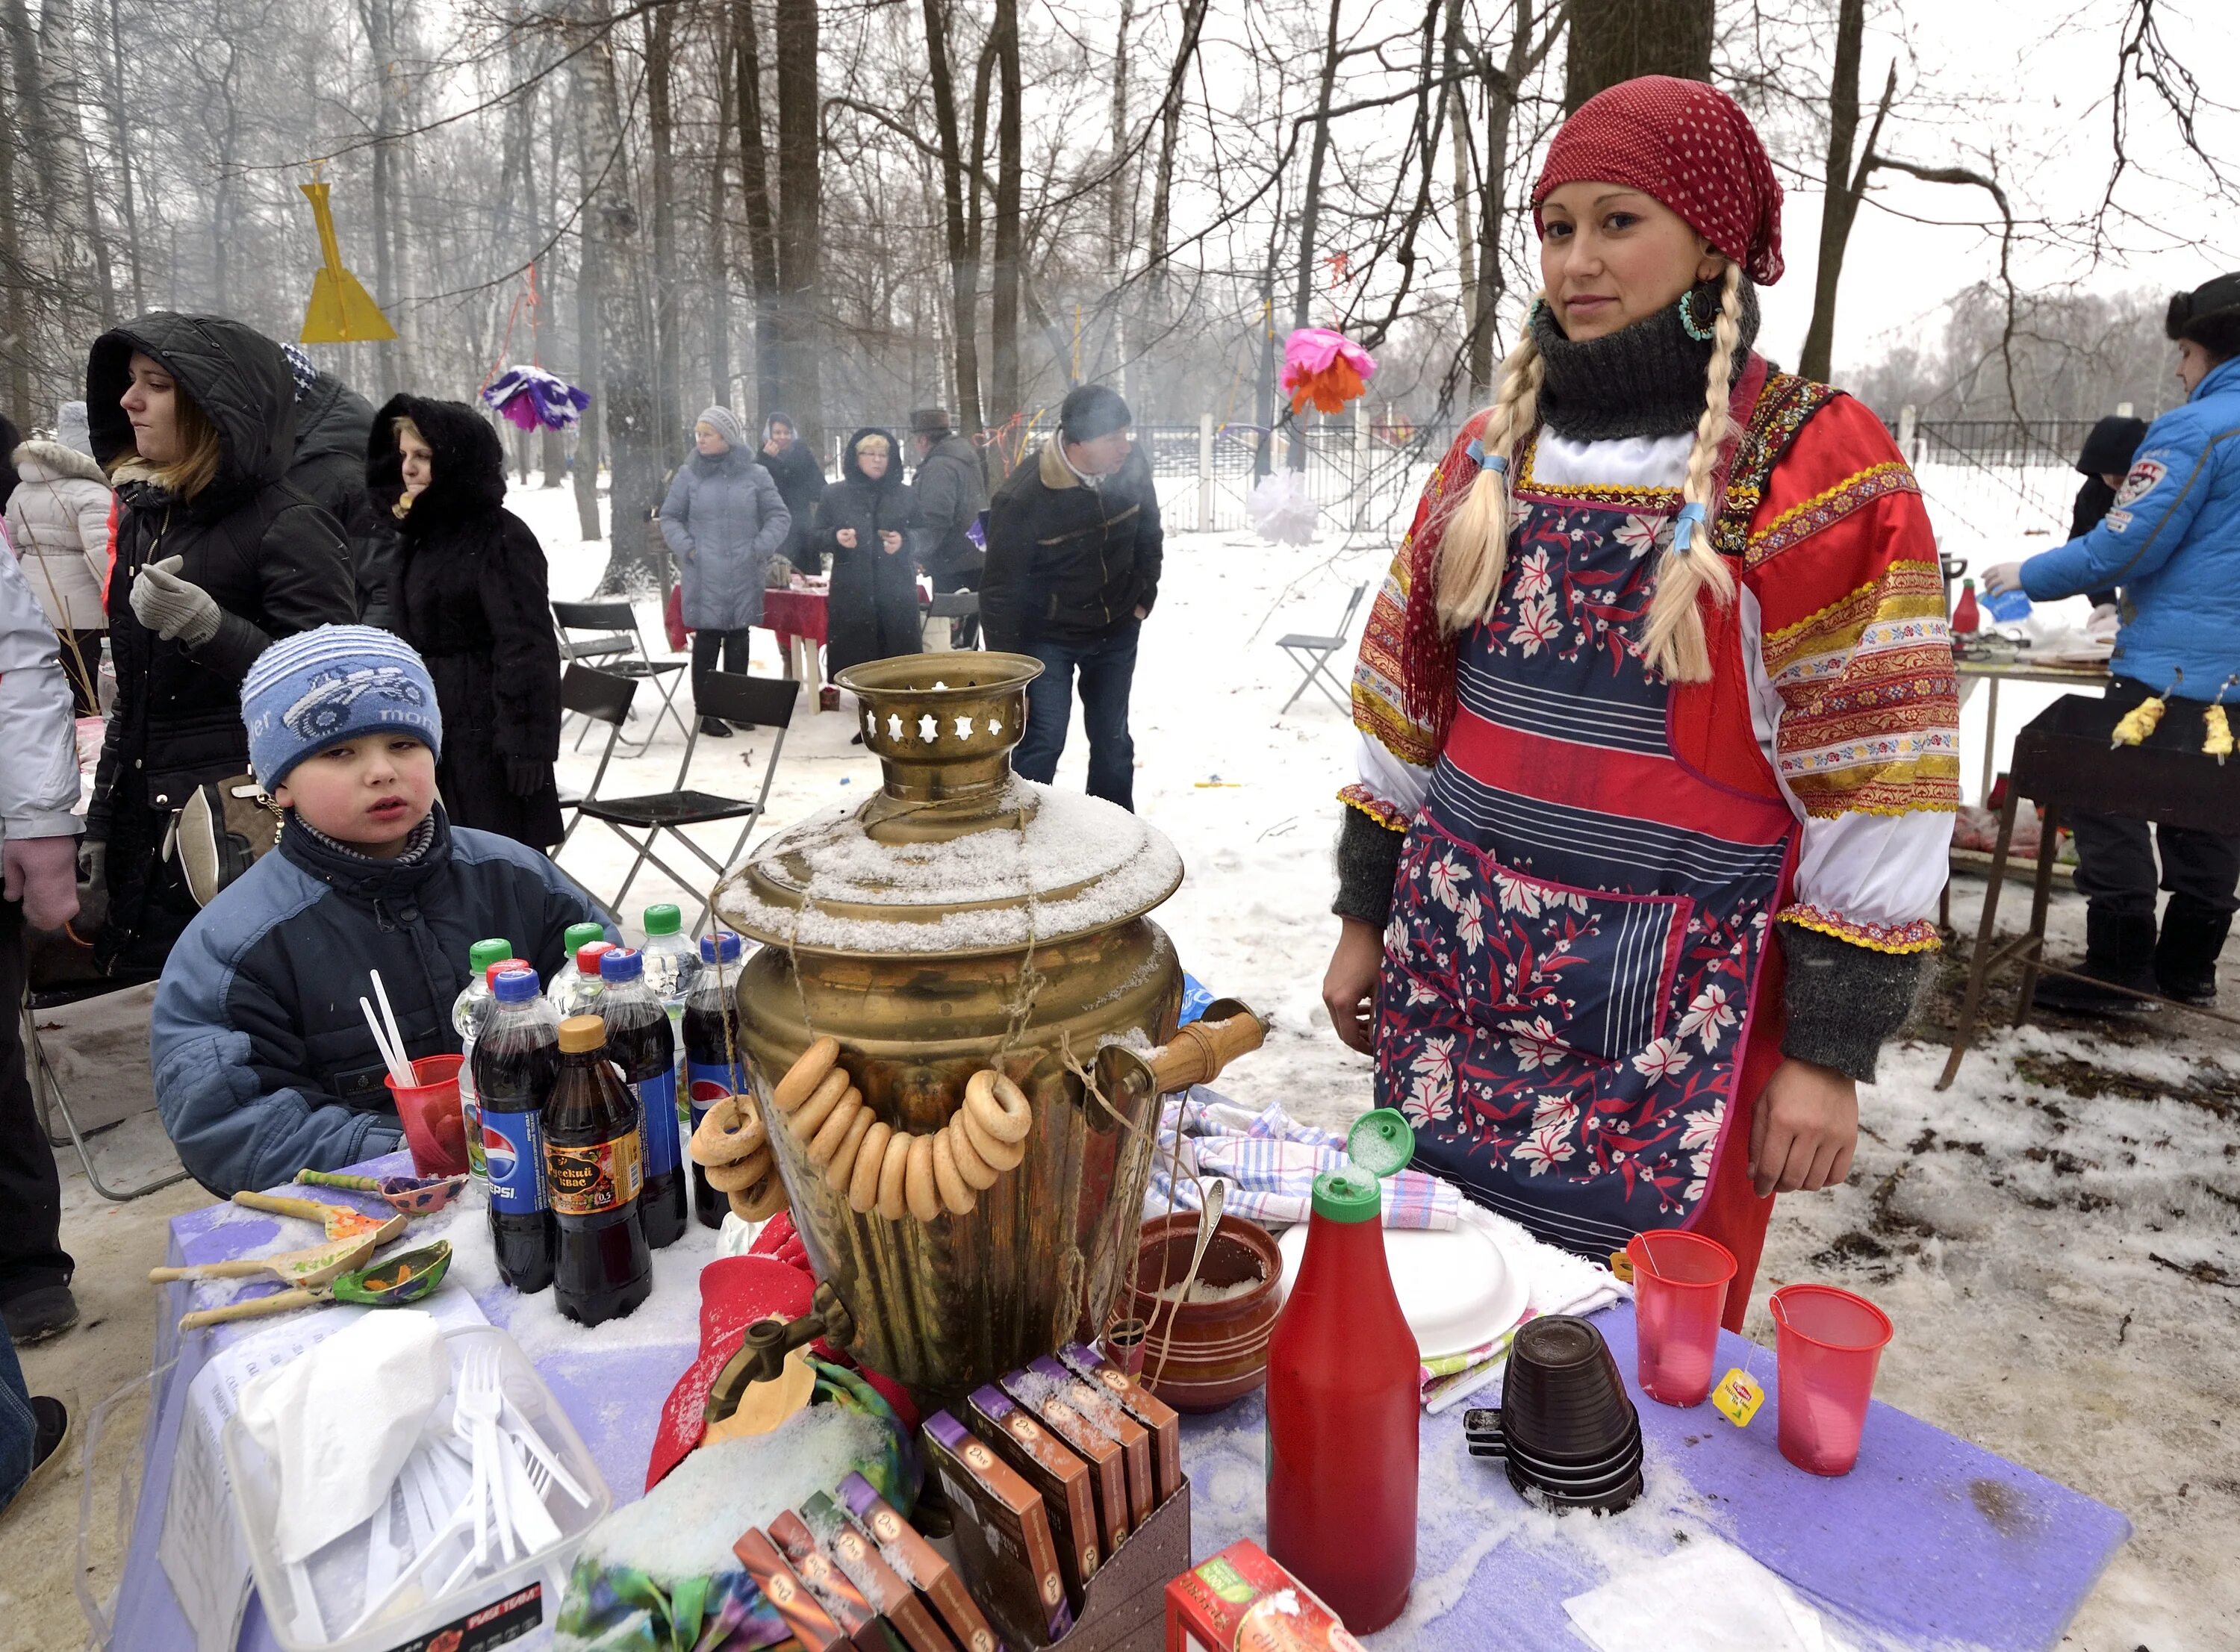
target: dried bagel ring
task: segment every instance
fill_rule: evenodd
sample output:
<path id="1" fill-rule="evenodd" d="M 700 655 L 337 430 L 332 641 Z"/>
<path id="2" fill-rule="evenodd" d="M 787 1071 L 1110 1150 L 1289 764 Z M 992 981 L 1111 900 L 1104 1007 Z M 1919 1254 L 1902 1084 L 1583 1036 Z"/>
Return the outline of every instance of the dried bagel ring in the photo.
<path id="1" fill-rule="evenodd" d="M 990 1136 L 968 1108 L 960 1109 L 954 1118 L 962 1122 L 965 1134 L 972 1148 L 990 1168 L 1001 1174 L 1016 1169 L 1025 1157 L 1025 1142 L 1004 1143 Z"/>
<path id="2" fill-rule="evenodd" d="M 877 1212 L 883 1220 L 898 1221 L 909 1212 L 905 1190 L 907 1165 L 913 1138 L 909 1133 L 897 1129 L 890 1137 L 883 1151 L 877 1188 Z"/>
<path id="3" fill-rule="evenodd" d="M 970 1213 L 977 1203 L 977 1191 L 963 1180 L 957 1170 L 952 1143 L 954 1132 L 945 1127 L 934 1135 L 932 1155 L 936 1185 L 943 1202 L 951 1214 L 962 1216 Z"/>
<path id="4" fill-rule="evenodd" d="M 746 1190 L 770 1172 L 773 1163 L 770 1153 L 764 1151 L 727 1164 L 703 1167 L 703 1175 L 709 1185 L 724 1193 Z"/>
<path id="5" fill-rule="evenodd" d="M 807 1145 L 806 1156 L 812 1166 L 823 1169 L 830 1164 L 857 1118 L 863 1110 L 860 1092 L 851 1087 L 828 1115 L 822 1127 Z"/>
<path id="6" fill-rule="evenodd" d="M 905 1176 L 905 1195 L 910 1213 L 921 1222 L 930 1222 L 941 1215 L 944 1208 L 935 1180 L 933 1140 L 931 1136 L 912 1136 Z"/>
<path id="7" fill-rule="evenodd" d="M 1027 1097 L 1011 1080 L 993 1069 L 984 1069 L 974 1075 L 966 1086 L 964 1106 L 980 1125 L 983 1134 L 1001 1142 L 1012 1143 L 1023 1141 L 1032 1127 L 1032 1116 Z"/>
<path id="8" fill-rule="evenodd" d="M 790 1115 L 812 1096 L 837 1061 L 840 1047 L 837 1040 L 829 1035 L 817 1038 L 788 1071 L 774 1090 L 771 1100 L 781 1114 Z"/>
<path id="9" fill-rule="evenodd" d="M 846 1133 L 826 1168 L 825 1179 L 828 1188 L 837 1193 L 846 1194 L 850 1187 L 861 1147 L 875 1121 L 871 1109 L 867 1105 L 860 1105 Z"/>
<path id="10" fill-rule="evenodd" d="M 788 1124 L 797 1139 L 805 1144 L 812 1141 L 851 1085 L 845 1069 L 835 1067 L 820 1083 L 809 1099 L 789 1116 Z"/>
<path id="11" fill-rule="evenodd" d="M 850 1209 L 860 1214 L 870 1214 L 877 1208 L 880 1179 L 888 1142 L 893 1133 L 890 1126 L 881 1121 L 870 1121 L 861 1142 L 857 1144 L 846 1190 Z"/>
<path id="12" fill-rule="evenodd" d="M 727 1196 L 731 1211 L 743 1221 L 757 1222 L 763 1220 L 787 1208 L 789 1201 L 784 1183 L 773 1170 L 763 1183 L 743 1192 L 733 1192 Z"/>
<path id="13" fill-rule="evenodd" d="M 994 1185 L 1002 1174 L 987 1163 L 972 1144 L 963 1127 L 953 1122 L 944 1129 L 950 1139 L 950 1151 L 959 1175 L 968 1186 L 977 1190 L 983 1190 Z"/>
<path id="14" fill-rule="evenodd" d="M 732 1095 L 721 1097 L 710 1108 L 693 1131 L 689 1145 L 690 1156 L 703 1166 L 735 1162 L 763 1149 L 767 1144 L 767 1132 L 750 1097 Z"/>

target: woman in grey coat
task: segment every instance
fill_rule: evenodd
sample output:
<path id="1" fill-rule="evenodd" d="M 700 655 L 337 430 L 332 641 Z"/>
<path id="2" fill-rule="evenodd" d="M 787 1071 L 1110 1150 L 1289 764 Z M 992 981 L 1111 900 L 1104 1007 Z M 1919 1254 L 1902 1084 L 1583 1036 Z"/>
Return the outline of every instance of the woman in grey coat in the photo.
<path id="1" fill-rule="evenodd" d="M 679 564 L 683 623 L 694 632 L 692 656 L 696 689 L 710 669 L 743 673 L 748 669 L 750 628 L 762 622 L 764 568 L 786 542 L 791 518 L 770 471 L 756 462 L 737 417 L 727 407 L 710 407 L 700 414 L 695 426 L 696 454 L 676 474 L 660 514 L 661 531 Z M 726 738 L 730 728 L 717 718 L 702 716 L 702 734 Z"/>

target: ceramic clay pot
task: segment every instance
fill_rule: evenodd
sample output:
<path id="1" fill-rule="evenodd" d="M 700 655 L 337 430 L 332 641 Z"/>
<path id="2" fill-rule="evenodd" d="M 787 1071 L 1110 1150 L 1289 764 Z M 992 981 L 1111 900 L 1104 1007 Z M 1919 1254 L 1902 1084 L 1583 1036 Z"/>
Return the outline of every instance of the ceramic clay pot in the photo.
<path id="1" fill-rule="evenodd" d="M 1281 1256 L 1273 1236 L 1256 1223 L 1237 1216 L 1223 1216 L 1199 1268 L 1198 1282 L 1217 1288 L 1237 1286 L 1257 1278 L 1257 1285 L 1218 1302 L 1177 1303 L 1158 1298 L 1162 1282 L 1177 1286 L 1187 1275 L 1200 1220 L 1195 1212 L 1179 1211 L 1143 1224 L 1135 1289 L 1129 1313 L 1149 1322 L 1141 1377 L 1156 1396 L 1179 1411 L 1215 1411 L 1263 1387 L 1267 1376 L 1269 1338 L 1283 1300 Z"/>

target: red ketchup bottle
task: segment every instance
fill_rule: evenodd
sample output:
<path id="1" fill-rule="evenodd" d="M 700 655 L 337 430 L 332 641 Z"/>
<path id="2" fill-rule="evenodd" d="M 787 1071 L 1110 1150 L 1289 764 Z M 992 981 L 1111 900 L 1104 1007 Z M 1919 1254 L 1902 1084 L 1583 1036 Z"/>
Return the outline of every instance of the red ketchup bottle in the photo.
<path id="1" fill-rule="evenodd" d="M 1398 1304 L 1385 1259 L 1378 1177 L 1365 1168 L 1357 1127 L 1354 1167 L 1322 1175 L 1313 1183 L 1311 1222 L 1298 1276 L 1271 1335 L 1267 1391 L 1267 1552 L 1339 1615 L 1350 1633 L 1365 1635 L 1392 1622 L 1405 1608 L 1416 1562 L 1420 1401 L 1417 1345 Z M 1408 1129 L 1397 1114 L 1385 1113 L 1384 1140 Z"/>
<path id="2" fill-rule="evenodd" d="M 1981 629 L 1981 616 L 1973 579 L 1963 580 L 1962 593 L 1954 608 L 1950 624 L 1950 631 L 1955 636 L 1972 636 Z"/>

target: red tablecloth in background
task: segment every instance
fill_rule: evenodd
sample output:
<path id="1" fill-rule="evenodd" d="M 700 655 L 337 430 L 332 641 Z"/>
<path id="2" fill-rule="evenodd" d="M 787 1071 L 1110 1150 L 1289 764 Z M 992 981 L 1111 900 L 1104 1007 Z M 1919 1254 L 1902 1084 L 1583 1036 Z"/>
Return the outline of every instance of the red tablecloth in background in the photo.
<path id="1" fill-rule="evenodd" d="M 828 597 L 823 592 L 789 590 L 767 590 L 764 594 L 763 626 L 777 633 L 782 651 L 787 648 L 792 636 L 805 636 L 821 648 L 828 639 Z"/>

